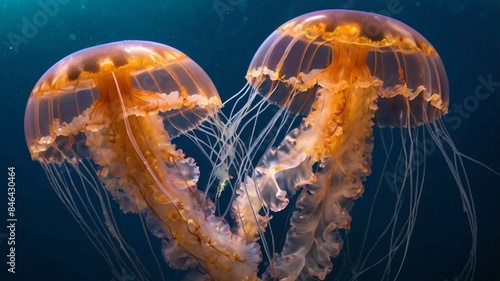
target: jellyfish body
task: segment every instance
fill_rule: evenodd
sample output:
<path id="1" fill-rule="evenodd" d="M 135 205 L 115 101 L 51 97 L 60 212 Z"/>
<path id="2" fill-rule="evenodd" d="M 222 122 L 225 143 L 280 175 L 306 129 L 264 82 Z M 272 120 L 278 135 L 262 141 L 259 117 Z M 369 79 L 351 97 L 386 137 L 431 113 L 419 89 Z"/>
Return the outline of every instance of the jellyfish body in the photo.
<path id="1" fill-rule="evenodd" d="M 213 83 L 200 67 L 180 51 L 164 45 L 142 41 L 125 41 L 98 46 L 83 50 L 67 57 L 49 69 L 34 88 L 28 102 L 25 119 L 25 136 L 33 159 L 41 163 L 55 188 L 77 218 L 81 219 L 80 211 L 71 207 L 73 199 L 69 196 L 73 181 L 64 180 L 61 170 L 75 169 L 83 183 L 95 191 L 104 188 L 111 193 L 123 211 L 145 214 L 149 228 L 157 237 L 164 238 L 162 253 L 171 267 L 185 269 L 197 266 L 214 280 L 251 280 L 256 278 L 256 266 L 260 260 L 259 247 L 231 233 L 225 219 L 214 217 L 214 205 L 204 193 L 195 189 L 200 172 L 194 160 L 188 157 L 171 142 L 172 138 L 196 127 L 216 114 L 221 106 L 221 102 Z M 114 221 L 104 212 L 110 233 L 119 241 L 119 248 L 126 249 Z M 82 228 L 87 228 L 88 223 L 82 222 Z M 94 229 L 87 229 L 91 234 Z"/>
<path id="2" fill-rule="evenodd" d="M 350 228 L 351 219 L 349 213 L 354 201 L 364 193 L 363 182 L 370 173 L 374 142 L 372 130 L 373 125 L 407 128 L 433 123 L 448 111 L 448 83 L 443 64 L 434 48 L 423 36 L 401 22 L 377 14 L 342 10 L 325 10 L 302 15 L 282 25 L 266 39 L 254 56 L 246 76 L 252 95 L 262 95 L 267 101 L 280 107 L 279 114 L 301 119 L 299 126 L 290 130 L 274 117 L 270 126 L 279 126 L 276 136 L 284 130 L 286 135 L 279 145 L 269 147 L 252 170 L 252 175 L 243 180 L 237 191 L 238 196 L 233 203 L 233 210 L 239 224 L 239 233 L 245 233 L 248 240 L 262 238 L 271 217 L 269 210 L 276 212 L 283 210 L 289 203 L 289 199 L 301 190 L 297 198 L 283 250 L 273 256 L 264 278 L 271 280 L 308 280 L 313 276 L 323 281 L 332 268 L 332 258 L 338 256 L 343 243 L 339 230 Z M 236 116 L 249 113 L 235 113 Z"/>

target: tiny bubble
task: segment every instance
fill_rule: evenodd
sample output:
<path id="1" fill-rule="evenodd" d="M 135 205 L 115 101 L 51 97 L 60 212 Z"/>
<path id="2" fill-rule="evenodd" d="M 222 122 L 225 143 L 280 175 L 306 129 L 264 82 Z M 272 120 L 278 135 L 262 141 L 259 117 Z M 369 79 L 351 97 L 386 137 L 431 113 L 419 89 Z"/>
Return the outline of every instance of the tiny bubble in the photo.
<path id="1" fill-rule="evenodd" d="M 70 33 L 72 34 L 69 34 L 68 38 L 73 41 L 76 39 L 76 35 L 74 33 Z"/>

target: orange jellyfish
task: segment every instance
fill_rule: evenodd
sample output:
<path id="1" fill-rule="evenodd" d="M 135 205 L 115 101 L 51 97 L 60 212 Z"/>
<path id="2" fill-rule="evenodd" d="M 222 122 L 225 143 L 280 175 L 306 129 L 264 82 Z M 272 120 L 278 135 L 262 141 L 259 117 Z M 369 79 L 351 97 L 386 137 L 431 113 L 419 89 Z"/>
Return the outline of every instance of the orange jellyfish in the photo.
<path id="1" fill-rule="evenodd" d="M 200 172 L 195 160 L 179 149 L 170 140 L 198 127 L 204 122 L 216 124 L 216 115 L 222 105 L 220 98 L 210 78 L 194 61 L 176 49 L 156 43 L 141 41 L 123 41 L 90 48 L 72 54 L 58 62 L 43 75 L 32 91 L 25 111 L 25 137 L 32 159 L 40 162 L 55 190 L 120 279 L 126 280 L 125 275 L 132 274 L 142 280 L 149 279 L 144 266 L 124 238 L 110 210 L 108 193 L 117 201 L 123 211 L 144 215 L 148 227 L 156 236 L 163 238 L 162 251 L 164 258 L 171 267 L 180 269 L 197 268 L 201 273 L 214 280 L 255 280 L 260 256 L 259 245 L 232 234 L 226 220 L 214 215 L 214 206 L 206 194 L 196 189 Z M 101 206 L 86 204 L 90 194 L 97 194 Z"/>
<path id="2" fill-rule="evenodd" d="M 243 146 L 236 140 L 230 138 L 225 142 L 236 151 L 228 170 L 236 170 L 240 180 L 235 186 L 236 197 L 232 206 L 237 225 L 237 233 L 249 241 L 260 240 L 269 263 L 263 280 L 324 280 L 333 268 L 332 258 L 338 256 L 343 246 L 342 232 L 351 226 L 350 210 L 356 200 L 365 192 L 363 183 L 371 171 L 374 143 L 373 126 L 399 128 L 402 141 L 400 151 L 404 156 L 402 162 L 397 164 L 402 171 L 401 180 L 395 188 L 399 195 L 408 190 L 412 196 L 403 204 L 409 204 L 408 217 L 396 219 L 397 213 L 387 225 L 390 240 L 387 252 L 376 265 L 385 261 L 388 265 L 382 279 L 397 279 L 413 228 L 425 175 L 424 169 L 416 163 L 417 152 L 425 151 L 421 140 L 432 140 L 443 154 L 459 188 L 472 233 L 470 257 L 458 279 L 470 279 L 475 269 L 476 217 L 468 183 L 463 179 L 464 171 L 460 153 L 456 149 L 440 119 L 448 110 L 449 96 L 447 76 L 442 61 L 433 46 L 420 34 L 408 26 L 394 19 L 371 13 L 342 10 L 325 10 L 302 15 L 282 25 L 267 38 L 255 54 L 247 72 L 248 86 L 230 101 L 234 109 L 228 120 L 228 129 L 249 143 Z M 266 242 L 266 229 L 277 232 L 277 227 L 269 228 L 273 214 L 286 208 L 290 202 L 294 202 L 290 223 L 281 252 L 277 251 L 276 241 Z M 365 264 L 363 268 L 352 268 L 349 272 L 353 281 L 372 265 Z M 398 200 L 395 213 L 402 209 L 402 195 Z M 264 115 L 270 111 L 274 112 L 272 116 Z"/>

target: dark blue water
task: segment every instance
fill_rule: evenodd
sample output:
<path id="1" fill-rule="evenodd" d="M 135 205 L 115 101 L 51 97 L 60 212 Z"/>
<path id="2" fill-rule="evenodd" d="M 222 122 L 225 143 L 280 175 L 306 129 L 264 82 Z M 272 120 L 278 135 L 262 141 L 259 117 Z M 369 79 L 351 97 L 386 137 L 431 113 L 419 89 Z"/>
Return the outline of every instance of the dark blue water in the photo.
<path id="1" fill-rule="evenodd" d="M 150 40 L 166 44 L 183 51 L 201 66 L 211 77 L 224 101 L 244 85 L 246 69 L 254 53 L 265 38 L 279 25 L 303 13 L 326 8 L 345 8 L 383 13 L 406 23 L 424 35 L 438 51 L 447 69 L 450 85 L 450 115 L 445 123 L 459 151 L 500 172 L 500 13 L 500 4 L 497 0 L 467 1 L 355 1 L 231 1 L 219 0 L 197 1 L 166 0 L 162 1 L 120 1 L 43 0 L 39 1 L 0 1 L 1 68 L 0 135 L 0 183 L 0 280 L 113 280 L 113 274 L 54 193 L 38 163 L 32 162 L 24 141 L 23 124 L 24 110 L 29 93 L 41 75 L 58 60 L 75 51 L 99 44 L 127 39 Z M 459 195 L 445 163 L 436 152 L 428 162 L 428 175 L 414 234 L 400 280 L 452 280 L 461 270 L 468 254 L 470 234 Z M 478 223 L 478 239 L 476 280 L 500 280 L 498 261 L 500 249 L 500 177 L 469 161 L 465 161 L 473 193 Z M 15 253 L 16 261 L 15 275 L 7 272 L 8 239 L 9 231 L 6 227 L 8 167 L 15 167 L 16 201 Z M 365 195 L 355 203 L 352 227 L 363 228 L 355 220 L 364 213 L 363 200 L 368 202 L 371 195 L 368 184 Z M 177 280 L 179 275 L 171 272 L 166 280 Z M 367 275 L 359 280 L 377 280 L 374 276 Z M 135 219 L 130 215 L 123 219 L 123 224 Z M 153 261 L 149 258 L 144 258 L 147 265 Z M 138 249 L 147 254 L 147 249 Z M 153 245 L 159 248 L 158 241 Z"/>

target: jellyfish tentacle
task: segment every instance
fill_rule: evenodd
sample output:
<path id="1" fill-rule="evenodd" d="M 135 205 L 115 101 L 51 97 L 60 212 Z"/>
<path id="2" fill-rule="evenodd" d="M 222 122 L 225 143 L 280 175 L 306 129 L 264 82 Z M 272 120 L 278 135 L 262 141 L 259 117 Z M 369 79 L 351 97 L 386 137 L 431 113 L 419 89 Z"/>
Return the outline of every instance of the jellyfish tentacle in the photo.
<path id="1" fill-rule="evenodd" d="M 269 215 L 263 216 L 257 213 L 264 207 L 276 212 L 283 210 L 288 204 L 290 196 L 293 196 L 300 187 L 310 183 L 313 176 L 311 166 L 315 163 L 310 156 L 306 153 L 309 149 L 309 144 L 305 141 L 296 142 L 302 132 L 298 129 L 294 129 L 289 133 L 278 147 L 272 147 L 266 151 L 256 168 L 255 167 L 253 176 L 247 176 L 236 190 L 237 197 L 232 204 L 233 213 L 236 218 L 237 226 L 237 231 L 241 237 L 247 236 L 248 242 L 258 238 L 258 234 L 264 232 L 268 222 L 271 218 Z"/>
<path id="2" fill-rule="evenodd" d="M 178 268 L 182 261 L 189 260 L 186 266 L 200 265 L 213 280 L 254 280 L 256 276 L 256 266 L 260 260 L 259 247 L 256 243 L 247 244 L 245 240 L 231 233 L 225 220 L 214 216 L 215 209 L 209 198 L 195 188 L 199 175 L 199 170 L 192 158 L 185 158 L 184 153 L 176 148 L 173 144 L 166 146 L 162 144 L 169 143 L 169 137 L 163 126 L 163 120 L 160 116 L 154 115 L 138 116 L 124 112 L 125 106 L 120 89 L 120 85 L 116 83 L 117 96 L 114 100 L 119 100 L 121 109 L 115 108 L 116 117 L 112 118 L 110 127 L 116 130 L 113 144 L 101 145 L 99 147 L 113 146 L 118 155 L 124 155 L 123 161 L 126 165 L 125 175 L 127 183 L 132 183 L 137 186 L 148 207 L 161 222 L 162 228 L 172 236 L 169 242 L 163 244 L 163 251 L 170 265 Z M 94 154 L 96 160 L 100 155 Z M 124 181 L 121 186 L 127 185 Z"/>
<path id="3" fill-rule="evenodd" d="M 308 276 L 315 276 L 322 281 L 331 270 L 333 265 L 330 259 L 338 255 L 342 246 L 342 240 L 339 233 L 339 229 L 350 229 L 350 218 L 349 211 L 353 203 L 363 192 L 362 182 L 370 172 L 371 154 L 373 148 L 372 125 L 376 108 L 377 89 L 381 82 L 373 79 L 371 83 L 357 83 L 345 88 L 340 87 L 323 88 L 319 93 L 316 106 L 320 104 L 325 106 L 320 110 L 313 110 L 303 124 L 317 120 L 314 124 L 322 127 L 321 120 L 338 120 L 337 124 L 333 127 L 328 121 L 323 124 L 322 130 L 316 131 L 316 138 L 308 140 L 309 145 L 314 142 L 309 157 L 318 161 L 319 167 L 314 173 L 313 179 L 305 185 L 298 197 L 296 205 L 298 210 L 294 212 L 283 251 L 273 258 L 274 268 L 268 268 L 268 276 L 283 278 L 287 280 L 306 280 Z M 345 97 L 349 99 L 349 103 L 345 103 L 341 110 L 331 106 Z M 312 134 L 304 134 L 306 140 Z M 301 129 L 309 127 L 305 124 Z"/>
<path id="4" fill-rule="evenodd" d="M 256 266 L 260 260 L 260 249 L 256 243 L 247 244 L 245 240 L 230 232 L 227 222 L 214 216 L 214 207 L 209 198 L 194 187 L 198 180 L 198 168 L 192 158 L 184 158 L 182 151 L 176 150 L 174 144 L 161 148 L 160 146 L 168 141 L 160 131 L 162 127 L 162 118 L 128 116 L 131 127 L 130 131 L 134 133 L 133 137 L 123 135 L 126 130 L 120 128 L 115 134 L 115 151 L 120 147 L 126 152 L 118 154 L 128 155 L 124 161 L 127 163 L 123 181 L 110 167 L 108 176 L 121 183 L 117 186 L 121 189 L 118 193 L 127 193 L 131 190 L 136 190 L 145 199 L 143 210 L 147 209 L 153 212 L 158 221 L 156 227 L 161 227 L 163 233 L 170 233 L 171 237 L 163 243 L 163 253 L 170 266 L 177 268 L 184 268 L 197 265 L 201 266 L 213 280 L 249 279 L 256 278 Z M 126 143 L 135 138 L 138 148 L 146 147 L 152 150 L 138 151 L 131 149 L 132 145 Z M 146 169 L 140 168 L 144 157 L 151 167 L 150 173 L 142 173 Z M 124 124 L 115 123 L 113 127 L 124 127 Z M 95 154 L 95 159 L 99 159 L 99 155 L 105 156 L 109 155 Z M 168 196 L 162 189 L 169 190 Z M 155 178 L 149 175 L 154 172 Z M 108 138 L 99 138 L 104 141 Z M 105 147 L 112 144 L 104 145 L 100 147 Z M 158 187 L 158 181 L 162 186 Z"/>

